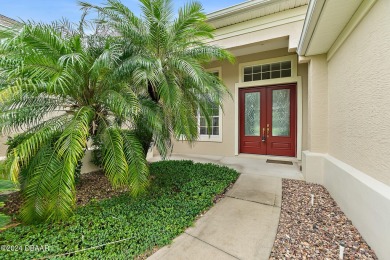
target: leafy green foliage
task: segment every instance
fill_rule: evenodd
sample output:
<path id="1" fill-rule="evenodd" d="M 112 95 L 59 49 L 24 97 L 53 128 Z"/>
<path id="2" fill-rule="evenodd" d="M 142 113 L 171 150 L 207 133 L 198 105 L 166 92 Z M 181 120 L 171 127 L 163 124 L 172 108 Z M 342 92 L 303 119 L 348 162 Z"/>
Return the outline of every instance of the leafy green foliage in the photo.
<path id="1" fill-rule="evenodd" d="M 123 130 L 124 124 L 131 125 L 133 120 L 138 117 L 141 105 L 136 94 L 131 90 L 128 81 L 115 76 L 115 71 L 124 52 L 111 36 L 97 34 L 85 35 L 82 26 L 76 27 L 67 23 L 50 25 L 31 23 L 26 23 L 19 31 L 9 31 L 7 38 L 0 40 L 0 117 L 0 130 L 7 133 L 24 132 L 9 140 L 7 159 L 1 171 L 6 173 L 8 178 L 21 185 L 24 204 L 21 213 L 22 220 L 28 223 L 65 219 L 71 215 L 75 206 L 75 182 L 79 173 L 80 163 L 85 154 L 89 139 L 98 142 L 102 151 L 102 167 L 112 183 L 114 187 L 123 186 L 129 187 L 134 195 L 144 191 L 148 182 L 148 169 L 143 150 L 137 138 Z"/>
<path id="2" fill-rule="evenodd" d="M 70 252 L 88 248 L 106 243 L 129 238 L 129 240 L 72 255 L 77 259 L 101 259 L 104 255 L 104 259 L 131 259 L 148 251 L 157 246 L 161 247 L 168 244 L 194 222 L 195 218 L 202 212 L 213 205 L 213 198 L 224 191 L 228 186 L 238 178 L 238 173 L 232 169 L 211 164 L 195 164 L 190 161 L 164 161 L 151 164 L 150 169 L 153 180 L 146 193 L 139 197 L 124 196 L 91 203 L 87 206 L 78 208 L 75 215 L 68 220 L 60 223 L 44 224 L 33 226 L 19 226 L 0 233 L 0 244 L 9 244 L 12 240 L 14 244 L 29 245 L 49 245 L 50 250 L 46 252 L 10 252 L 3 256 L 10 259 L 36 258 Z"/>
<path id="3" fill-rule="evenodd" d="M 3 227 L 10 223 L 11 221 L 11 217 L 6 215 L 2 213 L 0 213 L 0 230 L 4 228 Z M 0 208 L 4 206 L 2 201 L 1 203 L 0 201 Z"/>
<path id="4" fill-rule="evenodd" d="M 233 56 L 227 51 L 215 46 L 211 46 L 204 42 L 213 38 L 215 29 L 207 23 L 207 18 L 200 3 L 196 2 L 190 2 L 186 4 L 175 13 L 172 0 L 140 0 L 141 10 L 141 15 L 137 16 L 127 7 L 117 0 L 108 0 L 104 6 L 95 6 L 85 2 L 79 2 L 83 9 L 97 11 L 99 23 L 111 29 L 113 35 L 118 35 L 118 43 L 124 51 L 120 64 L 114 73 L 120 78 L 127 79 L 133 83 L 132 88 L 143 100 L 141 107 L 141 119 L 135 122 L 137 132 L 145 151 L 149 147 L 152 141 L 163 157 L 169 154 L 171 146 L 171 138 L 184 136 L 190 143 L 198 138 L 197 114 L 199 109 L 205 117 L 209 126 L 211 122 L 209 108 L 214 105 L 221 106 L 224 98 L 229 94 L 227 89 L 219 79 L 205 70 L 203 65 L 214 60 L 228 60 L 233 62 Z"/>
<path id="5" fill-rule="evenodd" d="M 1 179 L 0 180 L 0 194 L 3 191 L 7 191 L 18 190 L 17 184 L 16 186 L 12 181 Z"/>
<path id="6" fill-rule="evenodd" d="M 12 191 L 17 191 L 18 189 L 18 187 L 12 181 L 6 180 L 0 178 L 0 195 L 5 192 Z M 6 215 L 2 213 L 0 213 L 0 230 L 9 223 L 11 222 L 11 217 Z M 1 209 L 4 205 L 3 198 L 0 197 L 0 207 Z M 0 176 L 1 174 L 1 169 L 3 164 L 1 160 L 0 162 Z"/>
<path id="7" fill-rule="evenodd" d="M 79 25 L 73 25 L 67 22 L 48 24 L 28 22 L 19 30 L 0 31 L 0 54 L 0 131 L 8 133 L 24 132 L 10 142 L 5 167 L 10 179 L 21 184 L 24 203 L 21 216 L 24 221 L 29 223 L 65 219 L 71 215 L 74 207 L 76 170 L 87 149 L 88 140 L 98 149 L 94 156 L 114 187 L 128 186 L 133 196 L 141 193 L 148 187 L 148 171 L 145 155 L 152 142 L 164 158 L 172 149 L 171 138 L 185 137 L 190 143 L 198 138 L 198 124 L 196 116 L 200 110 L 210 126 L 210 107 L 222 105 L 222 101 L 228 92 L 222 81 L 205 70 L 203 65 L 213 60 L 233 60 L 233 56 L 223 49 L 206 44 L 205 40 L 213 38 L 214 29 L 209 25 L 200 3 L 192 2 L 181 8 L 175 17 L 172 0 L 140 0 L 142 13 L 138 18 L 118 0 L 108 0 L 106 5 L 101 7 L 79 2 L 85 12 Z M 94 34 L 84 34 L 86 12 L 94 9 L 98 14 Z"/>

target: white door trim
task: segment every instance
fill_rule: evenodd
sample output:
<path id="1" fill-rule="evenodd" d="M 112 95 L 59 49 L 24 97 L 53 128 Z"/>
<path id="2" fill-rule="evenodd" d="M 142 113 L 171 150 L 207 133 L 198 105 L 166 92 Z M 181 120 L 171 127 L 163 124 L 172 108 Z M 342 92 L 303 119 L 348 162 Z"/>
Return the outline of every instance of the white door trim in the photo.
<path id="1" fill-rule="evenodd" d="M 239 89 L 244 88 L 263 86 L 267 86 L 280 84 L 297 83 L 297 151 L 296 158 L 301 161 L 302 155 L 302 132 L 303 128 L 302 111 L 303 106 L 302 93 L 302 80 L 300 75 L 295 77 L 282 78 L 274 79 L 257 81 L 236 83 L 235 86 L 235 94 L 234 98 L 235 108 L 235 151 L 234 153 L 236 156 L 239 155 L 239 98 Z"/>

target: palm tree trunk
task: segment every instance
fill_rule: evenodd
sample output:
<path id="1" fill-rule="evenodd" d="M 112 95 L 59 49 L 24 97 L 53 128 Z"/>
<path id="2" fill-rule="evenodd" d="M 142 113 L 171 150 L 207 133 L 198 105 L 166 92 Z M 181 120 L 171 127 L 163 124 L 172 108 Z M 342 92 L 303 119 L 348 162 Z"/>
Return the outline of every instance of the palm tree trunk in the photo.
<path id="1" fill-rule="evenodd" d="M 152 82 L 148 81 L 148 92 L 151 99 L 156 103 L 158 103 L 160 98 L 159 98 L 158 94 L 157 94 L 155 89 L 151 83 Z"/>
<path id="2" fill-rule="evenodd" d="M 146 159 L 146 157 L 148 152 L 152 145 L 153 141 L 153 134 L 151 130 L 147 127 L 146 120 L 141 116 L 140 116 L 137 121 L 136 124 L 137 126 L 135 130 L 135 133 L 143 148 L 144 154 Z"/>

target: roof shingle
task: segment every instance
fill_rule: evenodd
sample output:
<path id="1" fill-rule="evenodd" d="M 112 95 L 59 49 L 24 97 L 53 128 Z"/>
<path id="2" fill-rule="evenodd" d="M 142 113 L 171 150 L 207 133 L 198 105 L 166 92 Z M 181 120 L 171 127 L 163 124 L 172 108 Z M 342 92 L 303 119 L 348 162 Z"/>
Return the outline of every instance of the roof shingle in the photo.
<path id="1" fill-rule="evenodd" d="M 0 26 L 9 28 L 19 23 L 19 22 L 15 20 L 0 14 Z"/>

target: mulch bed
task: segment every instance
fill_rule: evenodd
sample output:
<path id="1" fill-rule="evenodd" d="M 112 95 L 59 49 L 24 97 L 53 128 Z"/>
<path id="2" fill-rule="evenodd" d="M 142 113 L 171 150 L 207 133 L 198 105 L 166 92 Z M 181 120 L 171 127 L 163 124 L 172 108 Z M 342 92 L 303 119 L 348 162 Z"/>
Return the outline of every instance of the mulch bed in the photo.
<path id="1" fill-rule="evenodd" d="M 76 200 L 77 206 L 83 206 L 87 204 L 91 201 L 97 201 L 114 197 L 122 194 L 127 192 L 129 190 L 127 188 L 117 189 L 113 189 L 106 176 L 101 172 L 94 172 L 90 173 L 86 173 L 81 175 L 79 183 L 76 186 L 77 191 L 76 194 Z M 0 196 L 5 196 L 5 205 L 0 211 L 7 215 L 11 216 L 15 219 L 22 204 L 22 198 L 20 192 L 15 192 L 10 194 Z M 223 193 L 218 195 L 214 198 L 213 202 L 216 203 L 226 196 L 225 195 L 230 188 L 234 185 L 232 184 L 228 187 L 227 187 Z M 199 216 L 201 216 L 205 213 L 203 213 Z M 150 178 L 153 179 L 153 176 Z"/>
<path id="2" fill-rule="evenodd" d="M 77 206 L 84 206 L 89 202 L 93 200 L 100 200 L 110 198 L 124 193 L 128 191 L 126 188 L 114 190 L 105 175 L 101 172 L 93 172 L 91 173 L 82 174 L 79 182 L 76 186 L 77 191 L 76 194 L 76 200 Z M 6 195 L 5 204 L 4 208 L 1 209 L 2 212 L 15 218 L 22 204 L 22 200 L 21 196 L 19 192 L 14 192 L 14 193 Z"/>
<path id="3" fill-rule="evenodd" d="M 270 259 L 339 259 L 339 244 L 341 241 L 345 244 L 344 259 L 378 259 L 373 251 L 364 240 L 358 231 L 337 205 L 328 192 L 323 186 L 294 180 L 283 180 L 283 188 L 281 212 L 279 225 L 277 234 L 270 257 Z M 311 194 L 314 194 L 314 203 L 311 207 Z"/>

